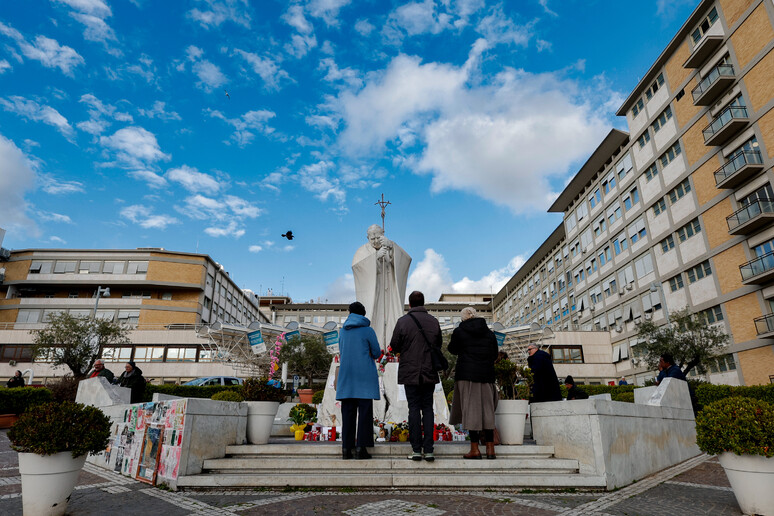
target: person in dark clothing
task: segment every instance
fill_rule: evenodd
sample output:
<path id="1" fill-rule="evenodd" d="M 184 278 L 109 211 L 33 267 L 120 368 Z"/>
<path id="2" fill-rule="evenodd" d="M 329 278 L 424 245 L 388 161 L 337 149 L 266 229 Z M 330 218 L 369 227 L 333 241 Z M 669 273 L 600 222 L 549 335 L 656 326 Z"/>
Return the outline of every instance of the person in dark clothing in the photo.
<path id="1" fill-rule="evenodd" d="M 381 352 L 376 333 L 370 326 L 365 307 L 358 301 L 349 305 L 349 315 L 340 332 L 339 346 L 340 352 L 340 363 L 336 389 L 336 399 L 341 401 L 342 423 L 342 456 L 344 460 L 353 458 L 353 449 L 355 459 L 371 459 L 370 455 L 366 448 L 374 446 L 373 431 L 373 400 L 380 399 L 378 375 L 375 363 Z"/>
<path id="2" fill-rule="evenodd" d="M 442 336 L 440 326 L 436 318 L 429 314 L 424 306 L 424 295 L 417 290 L 409 295 L 410 312 L 398 319 L 394 329 L 390 345 L 393 352 L 399 355 L 398 383 L 404 385 L 408 406 L 409 438 L 414 452 L 407 458 L 417 461 L 422 460 L 423 454 L 426 461 L 433 461 L 433 429 L 434 425 L 433 396 L 435 385 L 439 382 L 438 372 L 433 369 L 430 346 L 440 349 L 442 345 Z"/>
<path id="3" fill-rule="evenodd" d="M 101 359 L 97 359 L 94 363 L 94 369 L 88 374 L 87 378 L 92 378 L 101 376 L 104 377 L 111 383 L 114 381 L 114 374 L 108 369 L 104 368 L 104 363 Z"/>
<path id="4" fill-rule="evenodd" d="M 567 400 L 588 399 L 589 397 L 587 393 L 576 386 L 574 380 L 572 376 L 568 375 L 565 379 L 564 383 L 567 389 L 568 389 Z"/>
<path id="5" fill-rule="evenodd" d="M 498 357 L 497 341 L 495 335 L 488 327 L 484 319 L 476 316 L 476 310 L 471 307 L 465 307 L 461 313 L 462 323 L 453 331 L 448 348 L 449 352 L 458 356 L 455 372 L 454 396 L 449 422 L 452 425 L 461 423 L 463 428 L 470 432 L 470 451 L 462 457 L 468 459 L 482 459 L 479 449 L 480 434 L 483 430 L 487 459 L 496 459 L 494 444 L 495 412 L 499 398 L 495 382 L 495 373 L 494 364 Z"/>
<path id="6" fill-rule="evenodd" d="M 532 396 L 530 399 L 530 403 L 557 401 L 561 401 L 562 397 L 557 376 L 552 363 L 550 356 L 547 352 L 538 349 L 537 344 L 530 344 L 527 349 L 529 356 L 527 360 L 529 366 L 532 371 L 534 379 L 532 387 Z"/>
<path id="7" fill-rule="evenodd" d="M 660 356 L 658 366 L 660 372 L 657 378 L 656 385 L 660 385 L 665 378 L 674 378 L 686 381 L 688 388 L 694 415 L 698 414 L 698 399 L 695 393 L 695 390 L 691 384 L 687 382 L 687 378 L 679 366 L 675 364 L 675 361 L 672 355 L 668 353 L 665 353 Z"/>
<path id="8" fill-rule="evenodd" d="M 116 381 L 120 387 L 126 387 L 131 389 L 130 403 L 137 403 L 141 402 L 143 397 L 146 383 L 146 381 L 142 375 L 142 370 L 137 367 L 134 361 L 129 361 L 125 367 L 125 372 L 122 373 Z"/>
<path id="9" fill-rule="evenodd" d="M 20 370 L 17 370 L 14 376 L 8 380 L 7 385 L 8 389 L 9 388 L 25 387 L 25 381 Z"/>

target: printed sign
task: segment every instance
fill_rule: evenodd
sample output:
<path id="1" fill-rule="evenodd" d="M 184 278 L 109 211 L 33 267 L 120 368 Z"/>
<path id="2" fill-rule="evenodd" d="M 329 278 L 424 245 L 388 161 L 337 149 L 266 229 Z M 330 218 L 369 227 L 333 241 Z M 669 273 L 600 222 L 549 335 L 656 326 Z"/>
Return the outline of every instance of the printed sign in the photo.
<path id="1" fill-rule="evenodd" d="M 292 330 L 294 331 L 287 332 L 284 337 L 286 342 L 290 342 L 293 338 L 298 337 L 300 338 L 300 334 L 299 330 Z"/>
<path id="2" fill-rule="evenodd" d="M 248 333 L 247 335 L 252 352 L 256 355 L 260 354 L 265 353 L 267 349 L 260 330 L 256 330 Z"/>
<path id="3" fill-rule="evenodd" d="M 324 341 L 327 349 L 329 353 L 334 354 L 339 353 L 339 332 L 336 330 L 332 330 L 334 331 L 327 332 L 323 334 Z"/>
<path id="4" fill-rule="evenodd" d="M 506 339 L 506 334 L 504 333 L 495 331 L 494 333 L 496 337 L 498 347 L 502 347 L 504 345 L 505 337 Z"/>

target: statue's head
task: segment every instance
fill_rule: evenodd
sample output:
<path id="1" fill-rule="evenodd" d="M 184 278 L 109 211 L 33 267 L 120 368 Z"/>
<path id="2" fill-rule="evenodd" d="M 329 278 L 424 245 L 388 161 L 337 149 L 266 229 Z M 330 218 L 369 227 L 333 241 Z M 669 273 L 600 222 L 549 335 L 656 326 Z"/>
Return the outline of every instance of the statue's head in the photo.
<path id="1" fill-rule="evenodd" d="M 376 249 L 380 249 L 382 244 L 381 240 L 384 235 L 384 231 L 380 225 L 374 224 L 368 228 L 367 235 L 368 239 L 372 246 Z"/>

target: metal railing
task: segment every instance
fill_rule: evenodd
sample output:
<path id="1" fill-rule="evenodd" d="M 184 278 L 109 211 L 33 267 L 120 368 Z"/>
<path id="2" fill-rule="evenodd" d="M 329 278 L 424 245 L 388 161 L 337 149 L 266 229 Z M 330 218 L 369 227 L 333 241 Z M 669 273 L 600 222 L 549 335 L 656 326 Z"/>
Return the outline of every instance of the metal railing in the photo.
<path id="1" fill-rule="evenodd" d="M 760 151 L 754 150 L 740 150 L 730 156 L 728 161 L 714 173 L 716 184 L 720 184 L 721 183 L 745 166 L 753 164 L 762 164 L 763 160 Z"/>
<path id="2" fill-rule="evenodd" d="M 757 335 L 761 335 L 774 332 L 774 314 L 770 314 L 768 315 L 754 319 Z"/>
<path id="3" fill-rule="evenodd" d="M 719 131 L 731 121 L 735 119 L 746 119 L 748 116 L 746 107 L 734 106 L 728 106 L 717 116 L 713 122 L 706 127 L 702 132 L 704 137 L 705 142 L 712 138 Z"/>
<path id="4" fill-rule="evenodd" d="M 774 202 L 768 199 L 759 199 L 737 211 L 733 214 L 727 217 L 727 221 L 730 232 L 731 231 L 755 218 L 765 213 L 774 213 Z"/>
<path id="5" fill-rule="evenodd" d="M 772 270 L 774 269 L 774 252 L 770 252 L 740 266 L 740 270 L 743 280 L 748 280 L 754 277 Z"/>
<path id="6" fill-rule="evenodd" d="M 714 67 L 701 81 L 692 91 L 692 94 L 694 102 L 704 94 L 709 88 L 713 84 L 721 77 L 729 77 L 734 78 L 735 76 L 733 66 L 729 64 L 721 64 Z"/>

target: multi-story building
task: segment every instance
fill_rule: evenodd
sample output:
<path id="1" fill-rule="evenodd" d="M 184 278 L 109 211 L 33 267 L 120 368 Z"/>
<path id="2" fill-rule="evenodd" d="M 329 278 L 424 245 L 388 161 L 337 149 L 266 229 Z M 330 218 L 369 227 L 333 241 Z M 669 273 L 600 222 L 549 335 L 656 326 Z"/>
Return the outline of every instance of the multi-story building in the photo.
<path id="1" fill-rule="evenodd" d="M 640 383 L 652 374 L 632 364 L 631 357 L 637 354 L 637 325 L 643 320 L 665 323 L 669 311 L 687 307 L 724 328 L 731 338 L 728 354 L 709 367 L 711 381 L 735 384 L 756 384 L 774 382 L 774 193 L 772 189 L 774 144 L 774 6 L 770 0 L 703 0 L 618 110 L 618 114 L 626 117 L 629 132 L 611 131 L 548 210 L 563 213 L 563 222 L 495 297 L 495 319 L 506 325 L 537 323 L 559 329 L 608 331 L 612 342 L 612 359 L 619 373 L 635 377 Z"/>
<path id="2" fill-rule="evenodd" d="M 89 250 L 29 249 L 13 251 L 4 266 L 5 274 L 0 286 L 0 377 L 10 377 L 15 369 L 31 368 L 39 380 L 69 372 L 61 368 L 56 370 L 44 362 L 31 363 L 31 330 L 42 327 L 52 313 L 67 311 L 71 314 L 113 320 L 131 327 L 130 339 L 133 345 L 104 351 L 103 357 L 109 362 L 125 362 L 131 359 L 140 364 L 147 377 L 170 381 L 210 374 L 233 374 L 232 368 L 212 363 L 211 352 L 202 346 L 201 327 L 212 322 L 245 325 L 257 320 L 269 321 L 259 310 L 259 300 L 252 291 L 241 290 L 224 269 L 207 255 L 166 251 L 160 248 L 143 248 L 134 250 Z M 109 296 L 102 297 L 104 288 L 110 288 Z M 121 366 L 108 366 L 117 372 Z"/>

